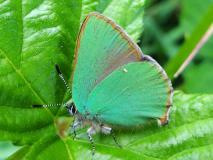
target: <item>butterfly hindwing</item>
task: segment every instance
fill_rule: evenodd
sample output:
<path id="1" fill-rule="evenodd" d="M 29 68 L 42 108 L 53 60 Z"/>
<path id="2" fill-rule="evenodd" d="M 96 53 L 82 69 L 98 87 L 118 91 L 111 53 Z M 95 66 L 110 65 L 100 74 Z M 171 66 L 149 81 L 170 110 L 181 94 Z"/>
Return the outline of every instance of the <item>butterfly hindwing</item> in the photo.
<path id="1" fill-rule="evenodd" d="M 93 13 L 88 15 L 83 23 L 78 37 L 76 50 L 75 57 L 75 66 L 73 78 L 72 93 L 72 97 L 79 112 L 83 112 L 88 98 L 89 93 L 93 90 L 95 86 L 99 83 L 108 75 L 114 70 L 118 67 L 128 63 L 136 61 L 140 61 L 142 57 L 142 53 L 138 47 L 128 37 L 124 31 L 111 20 L 97 13 Z"/>
<path id="2" fill-rule="evenodd" d="M 157 119 L 162 117 L 166 112 L 166 106 L 171 105 L 171 84 L 161 67 L 156 63 L 152 61 L 143 61 L 141 62 L 136 62 L 130 63 L 120 67 L 108 76 L 94 88 L 89 97 L 86 110 L 93 116 L 97 117 L 102 122 L 114 125 L 123 126 L 134 126 L 141 125 L 151 118 Z"/>

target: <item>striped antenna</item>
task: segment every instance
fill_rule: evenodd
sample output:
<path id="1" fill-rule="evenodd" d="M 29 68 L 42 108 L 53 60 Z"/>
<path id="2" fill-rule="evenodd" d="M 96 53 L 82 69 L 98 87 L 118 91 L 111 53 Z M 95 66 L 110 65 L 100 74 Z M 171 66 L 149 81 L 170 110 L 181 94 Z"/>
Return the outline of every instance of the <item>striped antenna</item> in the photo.
<path id="1" fill-rule="evenodd" d="M 34 108 L 41 108 L 44 107 L 42 108 L 54 107 L 58 107 L 63 105 L 64 106 L 68 109 L 70 108 L 66 105 L 68 105 L 72 103 L 72 100 L 68 101 L 67 103 L 63 103 L 62 105 L 62 103 L 54 104 L 42 104 L 44 105 L 36 104 L 31 106 Z M 67 89 L 70 93 L 71 95 L 71 90 L 66 81 L 64 78 L 64 77 L 58 65 L 56 63 L 55 67 L 58 74 L 61 79 L 64 83 Z"/>
<path id="2" fill-rule="evenodd" d="M 59 103 L 57 104 L 46 104 L 42 105 L 36 104 L 31 106 L 34 108 L 43 108 L 41 107 L 45 108 L 52 107 L 57 107 L 62 105 L 66 105 L 64 104 Z"/>
<path id="3" fill-rule="evenodd" d="M 58 65 L 56 63 L 55 67 L 58 74 L 61 79 L 64 83 L 67 89 L 70 93 L 71 95 L 72 93 L 72 92 L 65 79 Z"/>

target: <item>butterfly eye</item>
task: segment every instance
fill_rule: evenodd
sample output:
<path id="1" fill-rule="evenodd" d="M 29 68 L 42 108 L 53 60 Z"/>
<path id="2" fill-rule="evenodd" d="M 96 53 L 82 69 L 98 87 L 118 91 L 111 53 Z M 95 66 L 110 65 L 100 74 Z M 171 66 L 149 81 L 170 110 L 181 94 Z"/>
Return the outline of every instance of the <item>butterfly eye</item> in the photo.
<path id="1" fill-rule="evenodd" d="M 75 105 L 74 107 L 74 103 L 71 108 L 71 112 L 74 114 L 76 114 L 77 111 Z"/>
<path id="2" fill-rule="evenodd" d="M 71 114 L 69 115 L 75 115 L 77 112 L 76 108 L 74 104 L 74 103 L 69 104 L 68 102 L 66 105 L 66 109 L 67 108 L 69 113 Z"/>

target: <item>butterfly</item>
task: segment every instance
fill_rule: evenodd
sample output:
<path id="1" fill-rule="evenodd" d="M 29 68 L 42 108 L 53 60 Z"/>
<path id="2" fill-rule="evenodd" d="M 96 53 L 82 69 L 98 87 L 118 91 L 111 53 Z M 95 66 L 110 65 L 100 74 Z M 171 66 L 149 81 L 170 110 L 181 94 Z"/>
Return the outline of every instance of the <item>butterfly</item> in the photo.
<path id="1" fill-rule="evenodd" d="M 75 136 L 76 134 L 75 129 L 88 123 L 91 127 L 87 129 L 87 134 L 92 145 L 94 155 L 95 149 L 93 139 L 92 137 L 95 133 L 100 132 L 107 134 L 113 133 L 113 127 L 129 128 L 134 127 L 141 126 L 153 119 L 156 119 L 161 126 L 169 122 L 169 111 L 172 104 L 173 88 L 170 80 L 161 66 L 151 57 L 143 54 L 139 47 L 131 39 L 125 31 L 112 20 L 99 13 L 90 13 L 83 22 L 77 39 L 72 79 L 72 99 L 67 102 L 66 105 L 70 114 L 74 116 L 74 122 L 72 126 Z M 59 75 L 69 90 L 69 86 L 67 85 L 62 73 L 58 66 L 56 64 L 56 69 Z"/>

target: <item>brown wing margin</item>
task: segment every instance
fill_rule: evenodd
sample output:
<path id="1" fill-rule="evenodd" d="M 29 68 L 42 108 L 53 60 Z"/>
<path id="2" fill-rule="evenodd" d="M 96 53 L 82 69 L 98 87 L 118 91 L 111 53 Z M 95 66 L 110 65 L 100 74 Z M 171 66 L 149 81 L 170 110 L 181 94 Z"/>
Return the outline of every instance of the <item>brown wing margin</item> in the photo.
<path id="1" fill-rule="evenodd" d="M 153 63 L 158 66 L 159 72 L 162 76 L 164 80 L 167 84 L 168 85 L 167 87 L 167 91 L 168 95 L 169 95 L 165 105 L 166 107 L 166 111 L 162 117 L 158 119 L 159 125 L 164 125 L 168 124 L 169 120 L 170 109 L 172 105 L 173 97 L 173 89 L 171 81 L 162 67 L 151 57 L 147 55 L 144 55 L 142 59 L 142 61 L 148 61 L 152 63 Z"/>

